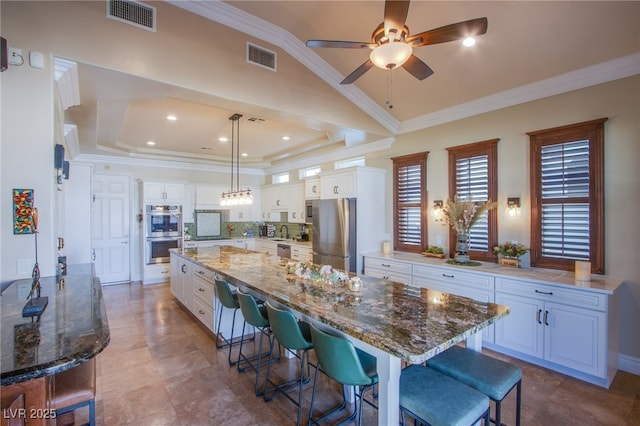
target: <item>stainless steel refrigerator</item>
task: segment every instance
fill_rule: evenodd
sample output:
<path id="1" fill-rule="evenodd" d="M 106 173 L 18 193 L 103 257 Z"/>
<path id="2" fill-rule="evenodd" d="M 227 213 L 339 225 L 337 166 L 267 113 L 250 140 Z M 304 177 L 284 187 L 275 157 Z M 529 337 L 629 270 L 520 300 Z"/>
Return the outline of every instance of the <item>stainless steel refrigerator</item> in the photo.
<path id="1" fill-rule="evenodd" d="M 356 273 L 357 258 L 356 253 L 356 198 L 344 198 L 328 200 L 313 200 L 312 205 L 312 214 L 313 236 L 312 240 L 313 254 L 313 264 L 330 265 L 338 269 Z"/>

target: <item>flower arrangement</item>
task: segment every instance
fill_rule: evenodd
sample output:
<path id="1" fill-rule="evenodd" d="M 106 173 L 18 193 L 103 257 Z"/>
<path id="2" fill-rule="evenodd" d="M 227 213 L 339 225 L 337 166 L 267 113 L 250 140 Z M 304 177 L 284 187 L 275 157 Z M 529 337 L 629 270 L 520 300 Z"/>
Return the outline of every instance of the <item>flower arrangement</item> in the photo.
<path id="1" fill-rule="evenodd" d="M 228 233 L 231 236 L 232 233 L 235 229 L 234 225 L 231 223 L 227 223 L 226 226 Z"/>
<path id="2" fill-rule="evenodd" d="M 514 258 L 518 258 L 524 255 L 529 249 L 525 246 L 523 244 L 515 243 L 508 241 L 504 243 L 493 247 L 493 251 L 497 254 L 502 256 Z"/>
<path id="3" fill-rule="evenodd" d="M 443 209 L 444 213 L 444 221 L 450 225 L 458 234 L 468 234 L 470 229 L 474 226 L 484 213 L 496 207 L 497 203 L 490 200 L 483 202 L 476 202 L 466 199 L 462 199 L 455 195 L 453 200 L 448 198 Z"/>

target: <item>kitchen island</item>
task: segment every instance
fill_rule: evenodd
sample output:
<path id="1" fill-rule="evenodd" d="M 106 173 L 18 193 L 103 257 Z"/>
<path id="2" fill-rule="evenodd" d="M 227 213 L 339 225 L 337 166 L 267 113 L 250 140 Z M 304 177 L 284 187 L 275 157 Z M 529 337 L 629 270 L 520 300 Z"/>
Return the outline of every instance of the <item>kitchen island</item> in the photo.
<path id="1" fill-rule="evenodd" d="M 40 279 L 42 290 L 40 295 L 48 297 L 48 304 L 40 317 L 22 317 L 22 309 L 31 288 L 31 279 L 16 280 L 1 295 L 1 378 L 3 407 L 14 402 L 13 395 L 23 399 L 26 415 L 33 413 L 39 418 L 29 418 L 28 424 L 45 424 L 54 416 L 49 410 L 50 389 L 55 389 L 51 379 L 55 375 L 88 361 L 100 353 L 109 344 L 110 334 L 100 283 L 93 273 L 92 265 L 69 265 L 68 273 L 61 282 L 57 277 L 45 277 Z"/>
<path id="2" fill-rule="evenodd" d="M 358 347 L 376 357 L 380 384 L 378 417 L 380 425 L 397 423 L 399 412 L 398 390 L 401 362 L 420 363 L 459 342 L 465 340 L 477 349 L 481 343 L 480 331 L 508 314 L 509 308 L 492 303 L 485 303 L 424 288 L 411 287 L 383 279 L 362 276 L 363 287 L 358 291 L 350 291 L 345 282 L 331 283 L 307 280 L 287 272 L 287 259 L 228 246 L 206 248 L 174 249 L 173 254 L 211 271 L 217 276 L 258 297 L 288 308 L 304 319 L 349 339 Z"/>

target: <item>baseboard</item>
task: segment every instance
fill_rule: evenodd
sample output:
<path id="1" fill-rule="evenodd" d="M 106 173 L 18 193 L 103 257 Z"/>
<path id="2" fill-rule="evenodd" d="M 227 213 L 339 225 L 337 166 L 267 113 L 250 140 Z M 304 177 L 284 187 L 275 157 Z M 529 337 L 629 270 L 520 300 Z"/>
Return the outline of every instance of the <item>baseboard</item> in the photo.
<path id="1" fill-rule="evenodd" d="M 621 354 L 618 354 L 618 369 L 626 372 L 640 376 L 640 358 Z"/>

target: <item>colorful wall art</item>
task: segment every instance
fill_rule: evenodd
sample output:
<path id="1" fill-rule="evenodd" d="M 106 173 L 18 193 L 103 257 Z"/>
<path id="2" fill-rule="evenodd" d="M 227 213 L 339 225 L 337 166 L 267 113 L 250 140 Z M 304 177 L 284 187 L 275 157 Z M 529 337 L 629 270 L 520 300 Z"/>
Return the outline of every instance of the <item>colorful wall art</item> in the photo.
<path id="1" fill-rule="evenodd" d="M 13 189 L 13 207 L 14 227 L 13 234 L 33 234 L 35 230 L 33 214 L 34 204 L 34 189 Z"/>

